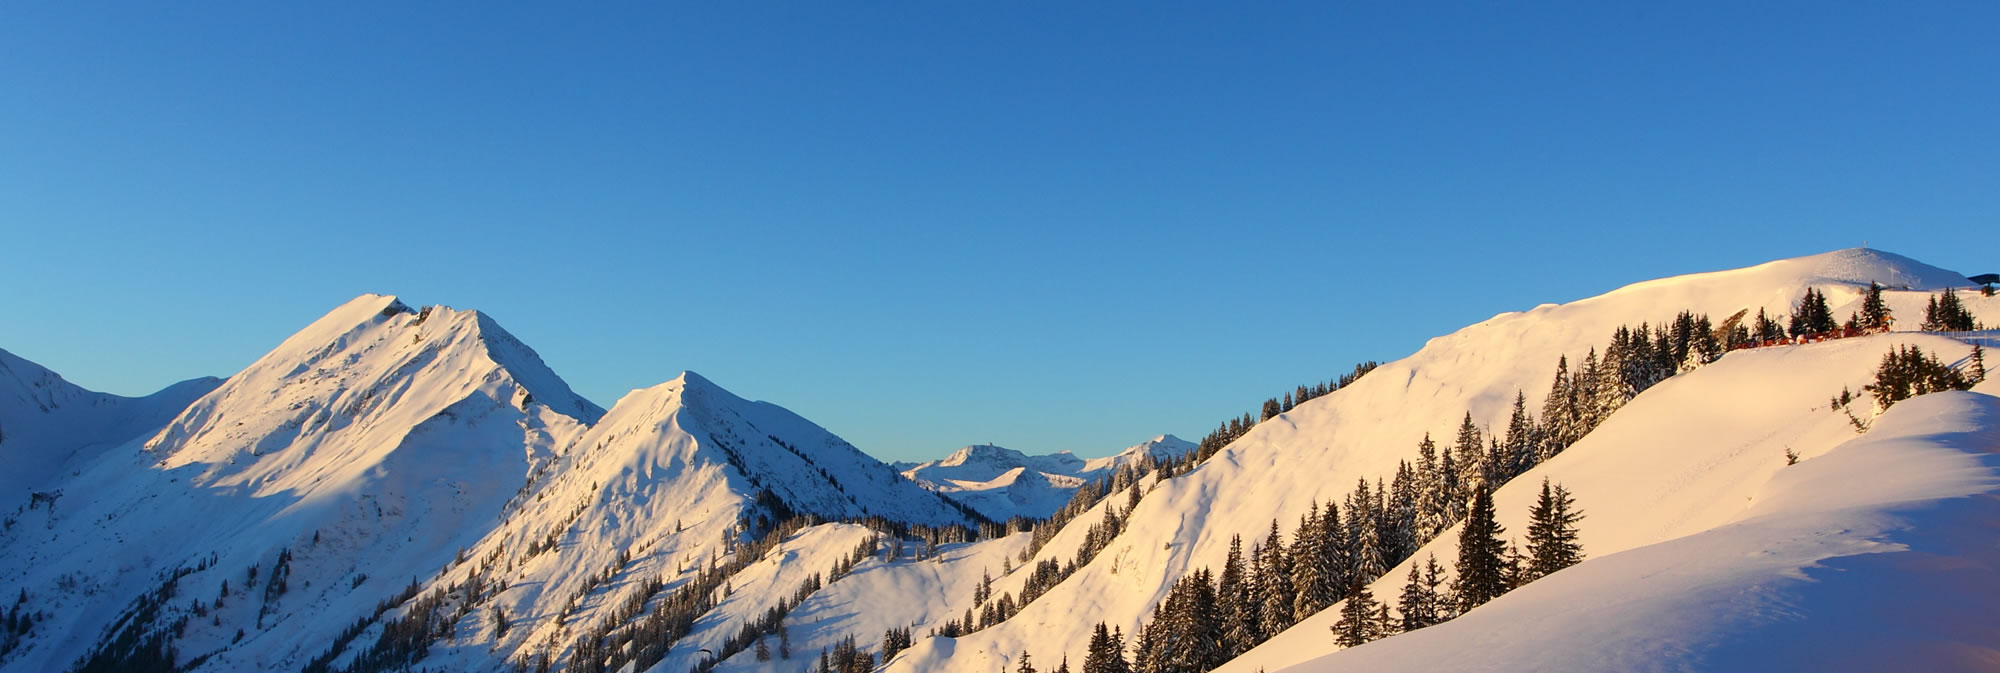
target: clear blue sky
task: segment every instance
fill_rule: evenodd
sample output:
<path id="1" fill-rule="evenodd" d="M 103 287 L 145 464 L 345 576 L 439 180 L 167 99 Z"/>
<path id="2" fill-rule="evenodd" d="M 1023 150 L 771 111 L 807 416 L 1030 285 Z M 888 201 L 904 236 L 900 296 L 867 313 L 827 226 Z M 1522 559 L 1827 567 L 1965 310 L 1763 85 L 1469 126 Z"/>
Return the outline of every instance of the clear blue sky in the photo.
<path id="1" fill-rule="evenodd" d="M 137 395 L 190 376 L 231 374 L 319 315 L 362 291 L 487 311 L 534 348 L 579 391 L 602 404 L 691 368 L 745 396 L 784 404 L 885 459 L 927 458 L 973 442 L 1098 455 L 1167 431 L 1191 438 L 1295 384 L 1336 375 L 1358 360 L 1401 358 L 1432 337 L 1498 313 L 1597 294 L 1628 282 L 1868 244 L 1969 273 L 2000 270 L 2000 3 L 1571 3 L 982 3 L 469 3 L 15 3 L 0 7 L 0 345 L 95 389 Z"/>

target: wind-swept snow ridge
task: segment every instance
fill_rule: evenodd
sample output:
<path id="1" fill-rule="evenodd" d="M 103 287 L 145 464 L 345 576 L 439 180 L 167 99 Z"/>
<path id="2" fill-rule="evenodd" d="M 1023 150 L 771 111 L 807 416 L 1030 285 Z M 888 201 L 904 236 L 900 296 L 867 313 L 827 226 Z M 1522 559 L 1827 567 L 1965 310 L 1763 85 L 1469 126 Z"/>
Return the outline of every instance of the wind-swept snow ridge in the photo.
<path id="1" fill-rule="evenodd" d="M 1186 475 L 1163 482 L 1140 502 L 1123 533 L 1089 564 L 1004 623 L 954 640 L 925 640 L 889 665 L 890 673 L 999 670 L 1025 649 L 1041 661 L 1081 657 L 1091 629 L 1099 620 L 1133 635 L 1179 578 L 1200 567 L 1220 569 L 1232 536 L 1243 535 L 1245 550 L 1277 521 L 1287 541 L 1310 505 L 1344 500 L 1360 480 L 1389 479 L 1401 460 L 1415 460 L 1417 443 L 1428 433 L 1443 445 L 1468 410 L 1476 424 L 1502 430 L 1517 392 L 1525 392 L 1529 409 L 1539 409 L 1561 355 L 1575 367 L 1589 349 L 1603 345 L 1617 326 L 1662 321 L 1683 310 L 1707 314 L 1719 322 L 1740 312 L 1786 314 L 1809 286 L 1826 293 L 1837 317 L 1856 309 L 1869 281 L 1929 288 L 1967 285 L 1960 275 L 1879 251 L 1856 248 L 1722 272 L 1704 273 L 1634 284 L 1598 297 L 1500 315 L 1433 340 L 1407 358 L 1384 365 L 1333 394 L 1314 399 L 1254 429 Z M 1840 382 L 1856 390 L 1890 343 L 1878 336 L 1832 346 L 1865 348 Z M 1298 634 L 1290 648 L 1331 647 L 1332 613 L 1322 612 L 1279 638 Z M 1914 329 L 1928 293 L 1910 290 L 1888 294 L 1898 329 Z M 1763 436 L 1811 408 L 1809 402 L 1731 427 Z M 1840 393 L 1839 385 L 1802 391 L 1835 437 L 1852 429 L 1824 408 L 1826 397 Z M 1743 384 L 1757 390 L 1795 385 L 1788 369 Z M 1608 550 L 1597 529 L 1595 519 L 1585 524 L 1584 542 L 1592 553 Z M 1688 522 L 1722 523 L 1705 508 L 1674 513 Z M 1503 489 L 1502 514 L 1525 515 L 1524 499 L 1507 500 Z M 1394 588 L 1374 587 L 1376 597 L 1394 597 L 1403 575 L 1393 568 Z M 1976 312 L 2000 309 L 1983 298 L 1967 302 Z M 1594 513 L 1591 495 L 1579 490 L 1579 506 Z M 1277 669 L 1285 664 L 1271 660 L 1240 670 Z M 1052 543 L 1043 553 L 1074 554 Z M 1085 515 L 1070 526 L 1088 526 L 1095 522 Z M 1823 364 L 1799 361 L 1801 371 Z M 1669 439 L 1682 430 L 1662 428 Z M 1747 356 L 1738 352 L 1719 364 Z M 1275 640 L 1265 648 L 1285 649 Z M 1503 519 L 1512 531 L 1520 523 Z"/>
<path id="2" fill-rule="evenodd" d="M 193 403 L 142 445 L 105 453 L 65 483 L 65 505 L 9 531 L 0 560 L 23 573 L 5 579 L 10 591 L 25 590 L 55 617 L 38 627 L 41 635 L 4 663 L 11 670 L 45 670 L 87 652 L 129 598 L 151 589 L 173 569 L 209 568 L 179 580 L 181 588 L 228 606 L 188 625 L 176 645 L 182 652 L 215 652 L 206 665 L 216 670 L 296 666 L 405 579 L 430 575 L 461 547 L 477 541 L 523 477 L 602 413 L 567 387 L 528 349 L 483 315 L 437 307 L 414 311 L 392 297 L 366 294 L 334 310 Z M 246 572 L 290 573 L 282 591 L 255 592 Z M 221 596 L 221 582 L 230 576 L 240 597 Z M 360 591 L 369 576 L 392 578 Z"/>
<path id="3" fill-rule="evenodd" d="M 1816 455 L 1788 468 L 1766 455 L 1783 447 L 1776 439 L 1738 436 L 1722 444 L 1646 442 L 1635 432 L 1616 433 L 1626 444 L 1588 440 L 1537 471 L 1581 489 L 1580 503 L 1600 502 L 1584 523 L 1585 543 L 1600 537 L 1601 556 L 1533 583 L 1448 623 L 1274 670 L 1302 673 L 1342 670 L 1405 671 L 1449 670 L 1990 671 L 2000 648 L 1989 608 L 2000 595 L 2000 551 L 1989 535 L 2000 505 L 2000 389 L 1989 383 L 1977 392 L 1945 392 L 1904 401 L 1879 418 L 1866 436 L 1827 430 L 1823 412 L 1776 429 L 1779 437 L 1804 439 Z M 1695 423 L 1727 410 L 1688 398 L 1715 387 L 1689 383 L 1635 405 L 1638 416 L 1615 420 L 1630 431 L 1683 415 Z M 1325 619 L 1318 619 L 1223 669 L 1249 671 L 1333 649 L 1305 642 L 1315 629 L 1324 641 Z M 1622 490 L 1648 465 L 1672 465 L 1681 482 L 1662 500 L 1650 480 L 1636 494 Z M 1708 510 L 1731 509 L 1721 524 L 1671 521 L 1672 514 L 1705 495 Z M 1530 492 L 1510 484 L 1499 506 L 1509 530 L 1519 530 Z M 1728 361 L 1693 376 L 1730 375 L 1780 364 L 1772 361 Z M 1852 371 L 1869 354 L 1818 353 L 1800 357 Z"/>
<path id="4" fill-rule="evenodd" d="M 38 491 L 56 488 L 56 482 L 107 449 L 154 430 L 185 408 L 189 403 L 220 385 L 222 380 L 210 377 L 179 382 L 146 397 L 132 398 L 90 391 L 67 381 L 52 371 L 0 348 L 0 465 L 0 493 L 11 499 L 27 491 Z"/>

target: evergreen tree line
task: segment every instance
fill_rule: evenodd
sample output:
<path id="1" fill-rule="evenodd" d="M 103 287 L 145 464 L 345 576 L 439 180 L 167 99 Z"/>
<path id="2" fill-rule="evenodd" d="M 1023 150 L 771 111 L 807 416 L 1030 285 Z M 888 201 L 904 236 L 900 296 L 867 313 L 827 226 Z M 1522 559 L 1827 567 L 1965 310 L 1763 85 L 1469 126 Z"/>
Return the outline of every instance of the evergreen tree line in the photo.
<path id="1" fill-rule="evenodd" d="M 1348 568 L 1326 567 L 1325 555 L 1311 550 L 1331 521 L 1340 521 L 1339 507 L 1329 505 L 1316 524 L 1288 548 L 1279 541 L 1256 545 L 1244 555 L 1240 536 L 1234 537 L 1220 576 L 1203 567 L 1181 578 L 1132 641 L 1128 661 L 1125 635 L 1099 622 L 1089 638 L 1082 673 L 1201 673 L 1214 669 L 1326 606 L 1299 596 L 1324 583 L 1340 583 L 1341 618 L 1332 628 L 1337 643 L 1347 647 L 1445 622 L 1510 590 L 1580 562 L 1584 558 L 1577 525 L 1584 516 L 1566 489 L 1545 480 L 1539 500 L 1531 508 L 1527 555 L 1500 539 L 1506 531 L 1496 522 L 1491 495 L 1483 486 L 1474 491 L 1461 539 L 1457 581 L 1450 581 L 1434 556 L 1412 567 L 1396 608 L 1375 599 L 1368 586 L 1382 571 L 1369 567 L 1376 563 L 1364 522 L 1355 533 L 1359 546 L 1346 556 Z M 1350 510 L 1369 511 L 1365 498 L 1350 498 Z"/>
<path id="2" fill-rule="evenodd" d="M 1483 487 L 1476 489 L 1465 524 L 1460 530 L 1459 553 L 1455 566 L 1456 579 L 1448 583 L 1434 555 L 1422 565 L 1412 564 L 1396 610 L 1401 616 L 1392 619 L 1386 602 L 1377 603 L 1365 585 L 1358 587 L 1343 608 L 1341 619 L 1332 628 L 1337 644 L 1349 647 L 1447 621 L 1516 588 L 1584 560 L 1577 525 L 1584 516 L 1567 490 L 1544 479 L 1538 501 L 1531 506 L 1527 555 L 1522 555 L 1517 544 L 1500 540 L 1505 531 L 1496 521 L 1490 492 Z"/>
<path id="3" fill-rule="evenodd" d="M 636 670 L 646 670 L 663 659 L 674 643 L 692 631 L 695 622 L 731 593 L 729 578 L 773 552 L 783 540 L 806 528 L 824 522 L 808 515 L 788 518 L 773 524 L 760 535 L 740 545 L 726 556 L 711 560 L 709 567 L 698 571 L 693 579 L 670 592 L 643 618 L 635 620 L 653 592 L 645 591 L 665 583 L 646 583 L 634 598 L 628 597 L 626 606 L 598 623 L 575 640 L 568 670 L 574 673 L 598 673 L 621 670 L 628 661 L 636 663 Z M 526 668 L 525 663 L 532 663 L 539 671 L 541 662 L 517 661 L 517 668 Z M 553 656 L 537 655 L 545 660 Z"/>
<path id="4" fill-rule="evenodd" d="M 1792 337 L 1801 337 L 1831 332 L 1836 329 L 1837 325 L 1824 294 L 1816 289 L 1809 287 L 1792 314 L 1788 331 Z"/>
<path id="5" fill-rule="evenodd" d="M 1161 463 L 1154 456 L 1144 455 L 1134 462 L 1119 466 L 1110 476 L 1084 483 L 1062 507 L 1043 520 L 1029 522 L 1024 529 L 1030 533 L 1029 544 L 1016 557 L 1020 563 L 1028 563 L 1071 522 L 1091 509 L 1108 494 L 1126 490 L 1160 468 Z"/>
<path id="6" fill-rule="evenodd" d="M 1733 319 L 1725 328 L 1728 349 L 1776 345 L 1790 340 L 1839 338 L 1889 330 L 1894 318 L 1883 297 L 1884 286 L 1872 281 L 1864 296 L 1861 309 L 1850 314 L 1844 323 L 1837 322 L 1831 311 L 1825 293 L 1815 288 L 1808 288 L 1794 307 L 1789 317 L 1782 315 L 1772 316 L 1760 307 L 1754 322 L 1750 326 L 1737 325 Z"/>
<path id="7" fill-rule="evenodd" d="M 759 648 L 759 660 L 768 660 L 768 650 L 763 641 L 766 636 L 778 634 L 781 642 L 780 657 L 786 659 L 790 657 L 789 639 L 784 628 L 784 620 L 793 609 L 829 583 L 845 576 L 863 561 L 872 557 L 881 545 L 880 533 L 873 533 L 858 544 L 847 556 L 836 560 L 823 579 L 819 572 L 805 579 L 789 599 L 781 598 L 777 604 L 767 609 L 761 617 L 743 624 L 737 634 L 725 640 L 721 649 L 714 657 L 695 663 L 692 673 L 705 673 L 719 663 L 755 645 Z M 851 649 L 853 645 L 853 637 L 849 636 L 844 643 Z M 856 656 L 850 656 L 836 661 L 851 662 Z M 606 670 L 615 671 L 621 667 L 607 666 Z"/>
<path id="8" fill-rule="evenodd" d="M 1128 479 L 1111 479 L 1111 484 L 1129 481 L 1123 488 L 1128 497 L 1122 507 L 1107 503 L 1102 518 L 1088 530 L 1075 555 L 1065 562 L 1053 558 L 1036 561 L 1024 580 L 1019 598 L 1010 592 L 1003 592 L 996 597 L 993 593 L 991 574 L 985 574 L 974 594 L 974 606 L 968 607 L 962 619 L 949 620 L 930 631 L 931 636 L 957 637 L 1004 622 L 1090 562 L 1123 531 L 1133 510 L 1141 500 L 1144 491 L 1136 476 Z M 1003 574 L 1011 574 L 1014 569 L 1010 566 L 1003 568 Z M 1024 553 L 1023 558 L 1034 558 Z"/>
<path id="9" fill-rule="evenodd" d="M 1360 480 L 1345 505 L 1313 503 L 1286 545 L 1274 519 L 1264 539 L 1244 555 L 1240 535 L 1234 537 L 1219 581 L 1204 567 L 1181 579 L 1136 636 L 1136 652 L 1168 655 L 1137 654 L 1131 665 L 1136 673 L 1196 673 L 1209 670 L 1333 604 L 1366 593 L 1366 586 L 1434 537 L 1484 507 L 1490 521 L 1490 492 L 1575 443 L 1635 396 L 1670 376 L 1719 358 L 1727 330 L 1716 330 L 1706 316 L 1684 311 L 1657 329 L 1646 323 L 1616 328 L 1603 352 L 1590 348 L 1579 371 L 1571 373 L 1566 356 L 1561 356 L 1539 420 L 1528 411 L 1524 393 L 1518 392 L 1504 433 L 1484 431 L 1465 413 L 1452 444 L 1441 448 L 1427 435 L 1419 442 L 1417 462 L 1402 461 L 1390 482 Z M 1401 629 L 1428 626 L 1552 570 L 1552 564 L 1580 560 L 1580 546 L 1572 558 L 1557 553 L 1524 571 L 1518 554 L 1497 543 L 1473 547 L 1471 584 L 1447 588 L 1434 558 L 1417 577 L 1402 619 L 1390 619 L 1387 606 L 1367 596 L 1349 606 L 1349 639 Z M 1570 500 L 1558 487 L 1559 515 L 1567 515 Z M 1211 637 L 1210 618 L 1221 624 L 1222 638 Z M 1496 538 L 1501 531 L 1495 523 L 1483 536 Z M 1554 543 L 1530 540 L 1534 549 Z M 1573 543 L 1575 518 L 1566 529 Z"/>
<path id="10" fill-rule="evenodd" d="M 415 579 L 392 598 L 379 601 L 372 616 L 360 618 L 344 630 L 327 649 L 303 667 L 303 673 L 323 673 L 333 670 L 331 663 L 373 623 L 380 621 L 382 628 L 374 642 L 356 654 L 345 671 L 355 673 L 407 670 L 425 657 L 434 642 L 452 636 L 456 625 L 488 601 L 507 590 L 506 580 L 489 580 L 491 576 L 505 574 L 495 569 L 500 555 L 496 548 L 462 579 L 423 595 Z M 289 555 L 282 555 L 265 587 L 288 575 Z M 493 613 L 497 629 L 504 633 L 505 615 L 495 605 Z M 462 548 L 445 572 L 465 563 L 469 558 Z M 384 615 L 399 607 L 404 608 L 402 615 L 384 620 Z M 254 582 L 254 566 L 250 576 Z"/>
<path id="11" fill-rule="evenodd" d="M 1225 421 L 1198 442 L 1191 463 L 1198 464 L 1239 438 L 1258 423 L 1289 412 L 1297 406 L 1350 385 L 1361 377 L 1379 366 L 1378 362 L 1368 361 L 1356 365 L 1353 369 L 1332 379 L 1312 384 L 1302 384 L 1278 397 L 1267 398 L 1255 416 L 1248 412 Z"/>
<path id="12" fill-rule="evenodd" d="M 913 635 L 912 628 L 908 626 L 892 627 L 885 632 L 882 643 L 882 652 L 881 659 L 884 664 L 888 663 L 894 656 L 902 651 L 910 648 L 913 644 Z"/>
<path id="13" fill-rule="evenodd" d="M 813 673 L 871 673 L 876 665 L 874 656 L 859 649 L 854 636 L 850 635 L 836 643 L 830 651 L 823 648 Z"/>
<path id="14" fill-rule="evenodd" d="M 1983 348 L 1975 347 L 1970 374 L 1956 370 L 1936 357 L 1915 346 L 1896 346 L 1885 354 L 1876 372 L 1874 382 L 1864 387 L 1875 398 L 1878 409 L 1885 410 L 1897 402 L 1920 395 L 1948 390 L 1967 390 L 1984 378 Z"/>
<path id="15" fill-rule="evenodd" d="M 1965 307 L 1953 289 L 1946 289 L 1942 294 L 1932 296 L 1927 306 L 1921 330 L 1934 332 L 1975 331 L 1983 328 Z"/>
<path id="16" fill-rule="evenodd" d="M 572 641 L 570 670 L 588 673 L 619 669 L 626 663 L 637 662 L 641 671 L 663 659 L 672 644 L 691 632 L 695 621 L 729 593 L 728 578 L 769 554 L 779 542 L 802 529 L 826 522 L 812 515 L 797 515 L 769 490 L 761 489 L 756 500 L 760 514 L 746 512 L 738 525 L 723 535 L 727 548 L 689 581 L 659 601 L 650 615 L 644 609 L 666 587 L 663 575 L 644 579 L 610 614 Z M 439 615 L 435 606 L 418 600 L 402 617 L 388 622 L 381 637 L 346 670 L 354 673 L 406 669 L 425 656 L 430 641 L 449 635 L 448 628 L 479 602 L 506 589 L 503 582 L 458 602 L 456 611 Z M 979 532 L 963 525 L 929 526 L 871 517 L 851 521 L 879 531 L 865 546 L 870 554 L 878 549 L 880 531 L 895 530 L 896 554 L 901 555 L 902 535 L 917 538 L 929 550 L 942 543 L 980 540 Z M 617 576 L 631 561 L 630 551 L 624 551 L 612 565 L 593 575 L 565 601 L 556 618 L 561 621 L 574 613 L 580 600 Z M 554 669 L 563 643 L 548 639 L 514 661 L 516 670 L 548 671 Z M 819 587 L 814 587 L 744 626 L 746 633 L 768 634 L 775 630 L 782 638 L 782 615 Z M 307 672 L 327 670 L 354 635 L 346 635 L 311 665 Z M 533 544 L 534 551 L 553 549 L 565 525 Z M 850 571 L 865 555 L 835 563 L 835 577 Z M 732 654 L 762 639 L 739 632 Z M 466 584 L 483 587 L 482 569 L 462 584 L 453 584 L 452 593 L 459 593 Z M 356 635 L 385 611 L 379 609 L 375 618 L 358 620 L 352 631 Z M 444 631 L 428 632 L 421 624 L 444 623 Z M 496 612 L 496 629 L 503 628 L 504 616 Z M 403 596 L 394 602 L 399 607 L 413 596 Z M 505 553 L 497 548 L 489 560 Z M 745 531 L 755 531 L 745 543 Z M 771 524 L 773 514 L 783 517 Z"/>
<path id="17" fill-rule="evenodd" d="M 188 621 L 187 615 L 170 616 L 169 603 L 176 595 L 179 580 L 197 571 L 197 567 L 181 566 L 168 573 L 157 586 L 143 594 L 122 612 L 107 635 L 72 665 L 71 673 L 172 673 L 176 671 L 177 650 L 173 643 L 183 631 Z M 16 608 L 25 601 L 25 590 Z"/>

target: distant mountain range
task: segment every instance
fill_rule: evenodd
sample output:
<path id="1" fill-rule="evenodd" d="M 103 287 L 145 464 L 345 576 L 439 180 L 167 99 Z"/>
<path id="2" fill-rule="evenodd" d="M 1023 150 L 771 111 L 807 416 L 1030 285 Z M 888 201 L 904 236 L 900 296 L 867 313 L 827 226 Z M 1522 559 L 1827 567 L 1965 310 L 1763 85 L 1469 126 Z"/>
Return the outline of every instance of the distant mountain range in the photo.
<path id="1" fill-rule="evenodd" d="M 1194 444 L 1170 435 L 1161 435 L 1107 457 L 1082 459 L 1067 451 L 1032 456 L 995 445 L 974 445 L 961 448 L 944 459 L 919 463 L 900 462 L 892 464 L 903 476 L 965 504 L 996 522 L 1018 517 L 1046 518 L 1067 503 L 1083 483 L 1109 477 L 1113 471 L 1125 466 L 1140 467 L 1183 457 L 1194 449 Z"/>

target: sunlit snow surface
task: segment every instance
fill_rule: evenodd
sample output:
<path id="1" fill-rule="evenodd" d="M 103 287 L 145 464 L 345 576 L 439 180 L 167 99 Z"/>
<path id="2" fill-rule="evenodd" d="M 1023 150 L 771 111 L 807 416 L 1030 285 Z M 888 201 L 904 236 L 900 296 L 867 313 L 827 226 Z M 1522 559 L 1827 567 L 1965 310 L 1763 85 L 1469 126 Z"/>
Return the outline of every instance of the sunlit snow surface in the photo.
<path id="1" fill-rule="evenodd" d="M 724 541 L 760 490 L 828 518 L 871 516 L 939 524 L 964 518 L 929 490 L 781 406 L 745 400 L 694 374 L 631 393 L 606 412 L 576 395 L 526 347 L 479 312 L 407 307 L 393 297 L 365 295 L 333 311 L 226 381 L 194 381 L 136 401 L 86 392 L 23 360 L 0 352 L 0 483 L 13 524 L 0 534 L 0 597 L 26 593 L 47 617 L 0 672 L 63 670 L 168 571 L 213 559 L 214 566 L 181 579 L 173 610 L 229 592 L 222 609 L 192 620 L 176 644 L 183 659 L 212 653 L 198 671 L 295 670 L 404 584 L 446 588 L 482 567 L 510 588 L 459 621 L 420 665 L 446 670 L 494 670 L 550 640 L 566 646 L 655 576 L 676 587 L 725 551 Z M 1545 475 L 1577 494 L 1587 561 L 1430 630 L 1335 653 L 1331 607 L 1228 666 L 1226 670 L 1994 670 L 2000 635 L 1989 606 L 2000 604 L 1994 386 L 1902 402 L 1861 436 L 1826 401 L 1844 387 L 1859 391 L 1890 347 L 1908 343 L 1962 361 L 1970 347 L 1939 336 L 1902 333 L 1740 352 L 1649 389 L 1576 446 L 1500 490 L 1495 502 L 1510 537 L 1523 534 L 1529 500 Z M 844 635 L 873 651 L 887 627 L 914 626 L 918 643 L 886 666 L 893 673 L 1009 670 L 1023 649 L 1047 667 L 1066 656 L 1079 666 L 1090 627 L 1103 620 L 1131 635 L 1184 572 L 1221 563 L 1232 534 L 1259 540 L 1274 518 L 1288 535 L 1310 504 L 1344 498 L 1360 479 L 1388 478 L 1427 432 L 1444 442 L 1463 414 L 1500 427 L 1518 389 L 1537 410 L 1561 354 L 1574 365 L 1616 327 L 1696 310 L 1720 321 L 1740 311 L 1786 314 L 1808 285 L 1826 292 L 1838 318 L 1856 309 L 1869 280 L 1883 281 L 1900 330 L 1913 330 L 1933 289 L 1966 284 L 1957 274 L 1875 250 L 1845 250 L 1740 269 L 1643 282 L 1593 298 L 1501 315 L 1430 341 L 1419 351 L 1258 427 L 1197 469 L 1147 490 L 1126 531 L 1087 566 L 1003 624 L 956 639 L 924 638 L 925 631 L 964 614 L 983 575 L 1002 593 L 1021 590 L 1027 535 L 941 547 L 934 558 L 871 559 L 807 599 L 787 619 L 795 657 L 758 663 L 748 651 L 721 663 L 720 671 L 796 672 Z M 653 671 L 680 673 L 756 615 L 847 554 L 868 532 L 848 523 L 804 529 L 730 580 L 730 595 Z M 1010 506 L 1048 507 L 1059 479 L 1079 473 L 976 460 L 910 470 L 971 500 L 999 496 Z M 1034 558 L 1068 560 L 1119 495 L 1076 518 Z M 281 549 L 293 557 L 289 591 L 269 603 L 244 580 L 251 565 L 268 573 Z M 1961 294 L 1982 321 L 2000 323 L 2000 300 Z M 26 508 L 26 489 L 64 491 L 55 511 Z M 1456 536 L 1449 532 L 1424 549 L 1449 564 Z M 1405 573 L 1396 568 L 1373 591 L 1393 598 Z M 489 606 L 504 607 L 512 628 L 498 638 Z M 578 605 L 565 622 L 555 618 L 569 597 Z"/>

